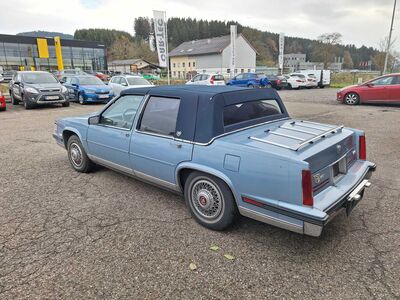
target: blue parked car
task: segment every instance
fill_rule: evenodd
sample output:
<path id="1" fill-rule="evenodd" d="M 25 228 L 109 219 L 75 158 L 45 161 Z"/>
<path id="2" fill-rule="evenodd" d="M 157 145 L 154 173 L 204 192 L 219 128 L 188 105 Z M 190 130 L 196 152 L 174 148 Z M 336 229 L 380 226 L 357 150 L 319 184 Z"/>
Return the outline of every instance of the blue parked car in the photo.
<path id="1" fill-rule="evenodd" d="M 59 145 L 66 149 L 70 163 L 77 172 L 90 172 L 94 164 L 99 164 L 167 189 L 183 194 L 188 208 L 195 220 L 209 229 L 222 230 L 231 225 L 239 214 L 302 234 L 319 236 L 324 226 L 339 212 L 345 210 L 348 215 L 363 197 L 365 188 L 371 184 L 369 179 L 376 165 L 366 160 L 365 134 L 360 130 L 294 119 L 290 118 L 286 109 L 278 94 L 272 89 L 263 90 L 223 86 L 176 86 L 137 88 L 124 90 L 100 111 L 86 116 L 66 118 L 57 121 L 53 136 Z"/>
<path id="2" fill-rule="evenodd" d="M 244 87 L 248 87 L 252 88 L 257 87 L 264 87 L 271 88 L 272 84 L 271 83 L 265 75 L 257 73 L 242 73 L 235 76 L 235 77 L 228 81 L 227 85 L 237 86 Z"/>
<path id="3" fill-rule="evenodd" d="M 74 99 L 80 103 L 80 104 L 84 104 L 90 102 L 97 102 L 106 103 L 114 97 L 114 94 L 111 88 L 105 84 L 98 78 L 94 76 L 90 75 L 80 75 L 74 76 L 65 77 L 64 86 L 67 87 L 70 99 Z"/>

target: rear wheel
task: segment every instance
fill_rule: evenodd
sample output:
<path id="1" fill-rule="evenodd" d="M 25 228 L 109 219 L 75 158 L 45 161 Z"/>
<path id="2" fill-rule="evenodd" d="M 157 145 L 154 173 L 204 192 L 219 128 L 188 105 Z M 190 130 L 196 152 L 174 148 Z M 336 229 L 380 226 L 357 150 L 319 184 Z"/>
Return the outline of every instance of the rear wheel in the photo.
<path id="1" fill-rule="evenodd" d="M 352 92 L 345 95 L 344 100 L 345 104 L 350 105 L 355 105 L 359 104 L 359 95 L 356 93 Z"/>
<path id="2" fill-rule="evenodd" d="M 70 106 L 70 102 L 68 101 L 63 103 L 62 102 L 62 107 L 69 107 Z"/>
<path id="3" fill-rule="evenodd" d="M 254 85 L 253 84 L 249 84 L 248 87 L 249 88 L 254 88 Z"/>
<path id="4" fill-rule="evenodd" d="M 184 192 L 186 205 L 192 215 L 198 223 L 212 230 L 222 230 L 227 228 L 232 225 L 236 218 L 237 214 L 237 207 L 232 193 L 226 183 L 217 177 L 196 171 L 191 173 L 190 174 L 185 182 Z"/>
<path id="5" fill-rule="evenodd" d="M 77 172 L 86 173 L 90 172 L 94 165 L 87 155 L 81 143 L 79 138 L 75 135 L 72 135 L 68 140 L 67 144 L 67 148 L 68 156 L 70 162 L 73 169 L 77 171 Z"/>

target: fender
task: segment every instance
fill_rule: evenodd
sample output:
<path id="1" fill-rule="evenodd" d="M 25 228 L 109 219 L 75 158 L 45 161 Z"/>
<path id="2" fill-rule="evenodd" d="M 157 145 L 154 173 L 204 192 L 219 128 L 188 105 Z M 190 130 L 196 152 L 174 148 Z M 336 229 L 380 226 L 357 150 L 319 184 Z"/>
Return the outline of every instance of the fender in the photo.
<path id="1" fill-rule="evenodd" d="M 70 131 L 76 134 L 80 140 L 86 152 L 88 153 L 87 144 L 86 139 L 83 139 L 83 138 L 80 132 L 75 128 L 70 127 L 66 126 L 68 127 L 63 128 L 62 132 L 63 136 L 65 131 Z M 66 142 L 65 140 L 64 143 Z"/>
<path id="2" fill-rule="evenodd" d="M 191 162 L 183 162 L 177 166 L 175 176 L 177 184 L 182 191 L 183 193 L 184 189 L 185 188 L 181 186 L 179 179 L 179 175 L 181 170 L 184 169 L 191 169 L 209 174 L 214 176 L 217 177 L 222 180 L 228 185 L 231 190 L 234 197 L 238 205 L 239 205 L 240 194 L 239 196 L 238 196 L 232 182 L 228 176 L 220 171 L 210 167 Z"/>

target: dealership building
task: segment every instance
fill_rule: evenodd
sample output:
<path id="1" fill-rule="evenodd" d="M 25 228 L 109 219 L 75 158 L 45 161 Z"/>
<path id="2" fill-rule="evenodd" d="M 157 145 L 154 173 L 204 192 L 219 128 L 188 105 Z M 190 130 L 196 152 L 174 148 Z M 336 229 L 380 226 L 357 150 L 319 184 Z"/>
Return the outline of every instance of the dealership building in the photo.
<path id="1" fill-rule="evenodd" d="M 58 66 L 57 62 L 55 42 L 54 38 L 45 37 L 41 38 L 15 35 L 10 35 L 0 34 L 0 66 L 5 70 L 57 70 Z M 61 47 L 62 61 L 65 69 L 75 68 L 79 68 L 83 70 L 103 70 L 107 69 L 106 53 L 106 49 L 105 45 L 96 42 L 68 39 L 60 39 Z M 43 46 L 44 47 L 45 53 L 43 56 Z"/>

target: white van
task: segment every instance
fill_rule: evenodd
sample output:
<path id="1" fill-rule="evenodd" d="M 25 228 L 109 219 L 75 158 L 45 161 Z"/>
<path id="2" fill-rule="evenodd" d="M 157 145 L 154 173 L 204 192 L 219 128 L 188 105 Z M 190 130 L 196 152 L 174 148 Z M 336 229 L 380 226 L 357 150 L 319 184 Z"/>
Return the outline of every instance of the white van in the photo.
<path id="1" fill-rule="evenodd" d="M 331 77 L 331 71 L 329 70 L 314 70 L 310 69 L 312 70 L 304 70 L 298 71 L 301 73 L 307 76 L 310 74 L 314 74 L 318 81 L 318 86 L 321 88 L 323 88 L 330 85 Z"/>

